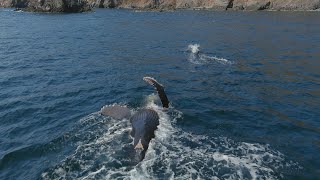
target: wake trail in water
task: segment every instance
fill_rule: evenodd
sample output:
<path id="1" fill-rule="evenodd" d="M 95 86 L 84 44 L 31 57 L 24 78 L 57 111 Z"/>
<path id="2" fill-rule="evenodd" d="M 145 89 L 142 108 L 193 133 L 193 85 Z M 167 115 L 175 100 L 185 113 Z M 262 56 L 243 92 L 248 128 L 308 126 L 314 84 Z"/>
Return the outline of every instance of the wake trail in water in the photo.
<path id="1" fill-rule="evenodd" d="M 200 50 L 200 45 L 198 44 L 191 44 L 188 45 L 188 49 L 186 50 L 190 52 L 188 60 L 192 63 L 195 64 L 199 64 L 199 65 L 203 64 L 214 63 L 219 63 L 224 65 L 233 64 L 235 63 L 231 61 L 224 58 L 220 58 L 215 56 L 209 56 L 205 54 L 203 54 Z"/>
<path id="2" fill-rule="evenodd" d="M 153 102 L 157 99 L 155 95 L 151 95 L 146 98 L 146 108 L 152 108 L 158 112 L 160 124 L 155 133 L 155 138 L 150 141 L 149 147 L 144 160 L 140 162 L 134 158 L 135 154 L 132 143 L 133 139 L 129 136 L 131 127 L 128 119 L 116 120 L 109 117 L 103 117 L 94 113 L 80 120 L 80 124 L 85 128 L 80 129 L 75 136 L 79 136 L 80 141 L 76 143 L 77 147 L 73 154 L 69 156 L 57 165 L 45 171 L 41 174 L 42 179 L 58 179 L 62 178 L 71 179 L 153 179 L 204 179 L 210 177 L 210 179 L 278 179 L 284 176 L 282 172 L 288 170 L 298 170 L 302 168 L 295 162 L 288 161 L 284 155 L 268 146 L 255 143 L 240 142 L 236 142 L 226 137 L 210 137 L 203 135 L 195 135 L 182 130 L 175 125 L 177 119 L 181 118 L 183 114 L 173 108 L 165 110 Z"/>

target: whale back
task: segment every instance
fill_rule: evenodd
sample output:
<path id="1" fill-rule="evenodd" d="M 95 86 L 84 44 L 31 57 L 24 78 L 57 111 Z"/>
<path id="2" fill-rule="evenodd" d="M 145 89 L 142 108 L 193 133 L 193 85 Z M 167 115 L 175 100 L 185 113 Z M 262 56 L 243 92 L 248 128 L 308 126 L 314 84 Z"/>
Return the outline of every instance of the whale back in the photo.
<path id="1" fill-rule="evenodd" d="M 131 117 L 130 121 L 132 124 L 132 135 L 134 138 L 134 146 L 137 147 L 141 147 L 142 144 L 144 150 L 146 150 L 151 139 L 155 137 L 154 132 L 159 124 L 159 117 L 156 111 L 149 109 L 141 109 Z"/>
<path id="2" fill-rule="evenodd" d="M 138 130 L 138 128 L 143 128 L 144 131 L 149 132 L 154 132 L 159 124 L 159 117 L 156 111 L 149 109 L 144 109 L 140 110 L 131 117 L 130 121 L 135 129 L 136 130 Z"/>

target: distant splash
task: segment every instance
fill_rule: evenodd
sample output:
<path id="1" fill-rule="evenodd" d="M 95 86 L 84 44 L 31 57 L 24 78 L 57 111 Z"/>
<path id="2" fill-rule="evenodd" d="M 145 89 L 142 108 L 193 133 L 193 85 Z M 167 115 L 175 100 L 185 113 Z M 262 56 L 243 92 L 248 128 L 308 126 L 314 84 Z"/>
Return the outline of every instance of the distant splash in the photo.
<path id="1" fill-rule="evenodd" d="M 155 95 L 151 95 L 146 98 L 147 103 L 145 107 L 154 109 L 159 113 L 160 123 L 155 133 L 156 137 L 150 141 L 149 148 L 143 161 L 139 163 L 135 158 L 132 142 L 132 139 L 129 134 L 130 130 L 130 125 L 127 119 L 118 121 L 108 117 L 102 117 L 94 113 L 80 120 L 81 126 L 85 126 L 76 135 L 80 140 L 76 143 L 77 147 L 74 153 L 66 158 L 54 167 L 42 173 L 41 178 L 46 179 L 127 179 L 204 179 L 208 177 L 215 179 L 274 179 L 283 178 L 282 170 L 291 169 L 298 170 L 302 168 L 296 163 L 287 160 L 284 155 L 266 145 L 261 145 L 256 143 L 236 142 L 226 137 L 209 137 L 200 135 L 196 135 L 183 131 L 175 126 L 176 120 L 182 117 L 182 113 L 172 108 L 166 112 L 154 103 L 155 99 Z"/>
<path id="2" fill-rule="evenodd" d="M 224 58 L 220 58 L 215 56 L 209 56 L 205 54 L 201 53 L 200 49 L 200 45 L 198 44 L 189 44 L 188 47 L 188 51 L 191 52 L 188 59 L 189 61 L 190 62 L 194 64 L 207 64 L 213 62 L 214 62 L 226 65 L 229 64 L 233 64 L 235 63 L 231 61 Z"/>
<path id="3" fill-rule="evenodd" d="M 194 54 L 198 54 L 200 50 L 199 51 L 200 45 L 198 44 L 192 44 L 188 45 L 188 50 L 189 50 Z"/>

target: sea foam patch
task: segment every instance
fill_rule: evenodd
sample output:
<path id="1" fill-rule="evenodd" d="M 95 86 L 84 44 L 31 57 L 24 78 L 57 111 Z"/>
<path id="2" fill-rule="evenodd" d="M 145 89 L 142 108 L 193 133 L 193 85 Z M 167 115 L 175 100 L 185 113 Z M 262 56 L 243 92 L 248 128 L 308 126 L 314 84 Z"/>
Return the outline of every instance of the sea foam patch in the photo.
<path id="1" fill-rule="evenodd" d="M 145 160 L 132 169 L 130 175 L 130 179 L 134 179 L 143 177 L 156 178 L 163 177 L 167 179 L 203 179 L 209 177 L 216 179 L 277 179 L 283 177 L 282 169 L 302 169 L 298 164 L 287 160 L 283 154 L 269 147 L 269 145 L 254 144 L 256 143 L 236 142 L 226 137 L 209 137 L 201 135 L 196 135 L 185 132 L 178 128 L 173 126 L 168 116 L 159 111 L 160 117 L 160 126 L 156 133 L 156 137 L 151 143 L 146 156 Z M 180 117 L 182 113 L 177 113 L 174 118 Z"/>
<path id="2" fill-rule="evenodd" d="M 79 141 L 75 142 L 76 148 L 73 154 L 67 157 L 61 162 L 43 173 L 41 177 L 44 179 L 58 179 L 62 178 L 71 179 L 167 179 L 204 179 L 209 177 L 212 179 L 278 179 L 284 177 L 283 170 L 298 170 L 302 168 L 299 164 L 288 160 L 283 154 L 269 146 L 256 143 L 238 142 L 226 137 L 210 137 L 203 135 L 195 135 L 184 131 L 176 126 L 176 120 L 182 117 L 182 113 L 172 108 L 166 110 L 154 103 L 156 99 L 154 95 L 146 96 L 146 104 L 145 108 L 152 108 L 158 112 L 160 124 L 155 133 L 155 138 L 150 141 L 149 147 L 144 160 L 140 162 L 134 159 L 135 153 L 133 149 L 132 140 L 129 134 L 131 127 L 127 119 L 120 120 L 116 120 L 109 117 L 102 117 L 95 113 L 84 118 L 80 122 L 80 129 L 73 135 L 78 137 Z"/>

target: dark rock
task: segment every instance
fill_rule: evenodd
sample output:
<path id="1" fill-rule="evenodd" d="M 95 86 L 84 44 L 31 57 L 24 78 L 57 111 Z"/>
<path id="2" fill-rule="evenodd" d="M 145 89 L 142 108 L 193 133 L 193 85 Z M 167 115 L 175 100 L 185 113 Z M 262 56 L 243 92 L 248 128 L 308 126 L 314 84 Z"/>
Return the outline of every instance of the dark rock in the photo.
<path id="1" fill-rule="evenodd" d="M 12 5 L 14 5 L 14 7 L 19 8 L 24 8 L 28 6 L 28 2 L 30 1 L 26 0 L 12 0 Z"/>
<path id="2" fill-rule="evenodd" d="M 258 10 L 265 10 L 270 8 L 271 2 L 268 2 L 268 3 L 258 8 Z"/>
<path id="3" fill-rule="evenodd" d="M 87 0 L 29 0 L 27 7 L 25 9 L 26 11 L 35 12 L 42 12 L 61 13 L 73 13 L 91 11 L 93 7 L 92 6 Z"/>
<path id="4" fill-rule="evenodd" d="M 230 0 L 226 8 L 226 10 L 229 8 L 233 8 L 233 4 L 234 0 Z"/>

